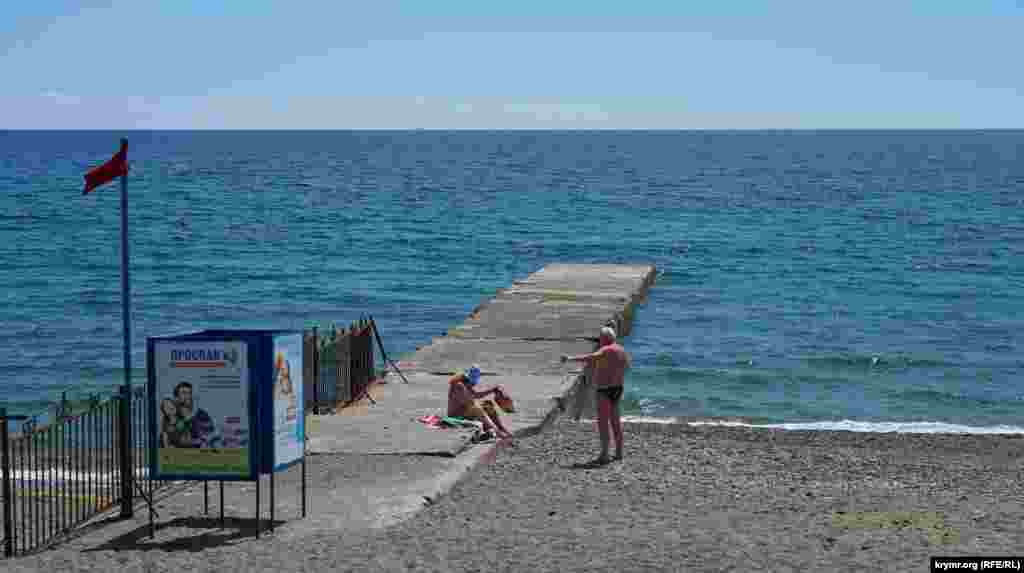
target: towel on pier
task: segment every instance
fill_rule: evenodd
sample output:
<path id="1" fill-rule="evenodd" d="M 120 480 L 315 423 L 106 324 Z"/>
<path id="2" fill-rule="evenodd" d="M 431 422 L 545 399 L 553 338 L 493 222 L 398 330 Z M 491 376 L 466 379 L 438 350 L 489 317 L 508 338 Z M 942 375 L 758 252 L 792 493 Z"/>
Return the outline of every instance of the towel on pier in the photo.
<path id="1" fill-rule="evenodd" d="M 443 428 L 442 417 L 435 415 L 430 415 L 418 418 L 418 422 L 419 421 L 433 428 Z"/>
<path id="2" fill-rule="evenodd" d="M 460 417 L 445 416 L 429 415 L 418 418 L 419 421 L 433 428 L 439 429 L 452 428 L 467 428 L 479 430 L 483 430 L 483 423 L 478 421 L 465 419 Z"/>

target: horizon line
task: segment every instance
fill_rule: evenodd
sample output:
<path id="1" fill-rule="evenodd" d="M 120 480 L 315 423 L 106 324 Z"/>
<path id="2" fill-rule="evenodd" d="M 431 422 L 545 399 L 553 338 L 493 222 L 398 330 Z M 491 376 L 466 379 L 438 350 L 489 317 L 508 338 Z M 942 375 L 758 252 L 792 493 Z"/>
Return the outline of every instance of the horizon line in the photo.
<path id="1" fill-rule="evenodd" d="M 812 128 L 808 127 L 694 128 L 615 128 L 590 127 L 586 128 L 574 127 L 553 128 L 531 127 L 464 127 L 442 128 L 397 127 L 321 128 L 243 127 L 221 128 L 197 127 L 143 128 L 58 128 L 52 127 L 30 128 L 0 128 L 0 132 L 148 132 L 171 131 L 248 132 L 258 131 L 269 132 L 457 132 L 506 131 L 531 132 L 855 132 L 880 132 L 889 131 L 912 132 L 916 131 L 927 132 L 938 131 L 955 132 L 1004 131 L 1024 131 L 1023 127 L 818 127 Z"/>

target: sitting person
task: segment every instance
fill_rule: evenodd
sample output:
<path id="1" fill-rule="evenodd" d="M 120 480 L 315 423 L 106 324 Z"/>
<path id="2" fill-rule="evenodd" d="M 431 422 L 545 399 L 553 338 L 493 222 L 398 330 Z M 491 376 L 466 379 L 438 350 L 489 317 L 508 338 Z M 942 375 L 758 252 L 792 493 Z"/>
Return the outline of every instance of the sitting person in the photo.
<path id="1" fill-rule="evenodd" d="M 503 425 L 498 415 L 496 406 L 492 400 L 480 400 L 489 395 L 499 395 L 502 391 L 501 386 L 495 386 L 488 389 L 477 389 L 481 374 L 479 367 L 475 365 L 464 373 L 457 374 L 449 380 L 448 409 L 448 416 L 480 420 L 486 432 L 493 432 L 500 438 L 512 439 L 512 434 Z"/>

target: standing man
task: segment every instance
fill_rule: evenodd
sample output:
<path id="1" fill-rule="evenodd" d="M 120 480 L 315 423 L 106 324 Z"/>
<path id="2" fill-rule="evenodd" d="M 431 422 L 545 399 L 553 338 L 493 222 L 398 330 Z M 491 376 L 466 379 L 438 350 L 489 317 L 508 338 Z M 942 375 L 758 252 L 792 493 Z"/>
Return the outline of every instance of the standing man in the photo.
<path id="1" fill-rule="evenodd" d="M 631 357 L 616 340 L 616 332 L 608 326 L 601 328 L 599 343 L 600 347 L 595 353 L 572 356 L 562 355 L 562 362 L 571 361 L 583 362 L 593 366 L 593 380 L 598 400 L 598 424 L 601 443 L 601 454 L 592 464 L 601 465 L 609 463 L 609 424 L 614 435 L 616 446 L 615 460 L 623 459 L 623 436 L 619 403 L 623 394 L 625 370 L 631 366 Z"/>

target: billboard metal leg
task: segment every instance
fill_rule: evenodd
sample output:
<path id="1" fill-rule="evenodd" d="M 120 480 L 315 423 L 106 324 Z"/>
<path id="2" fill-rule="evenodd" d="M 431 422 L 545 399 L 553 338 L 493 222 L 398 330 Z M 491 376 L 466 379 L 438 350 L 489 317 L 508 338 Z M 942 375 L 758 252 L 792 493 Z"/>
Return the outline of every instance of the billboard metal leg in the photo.
<path id="1" fill-rule="evenodd" d="M 255 535 L 258 540 L 260 533 L 260 475 L 258 472 L 256 475 L 256 515 L 255 526 L 256 528 Z"/>
<path id="2" fill-rule="evenodd" d="M 208 481 L 204 480 L 203 484 L 204 494 L 204 515 L 208 515 L 209 511 L 209 500 Z"/>
<path id="3" fill-rule="evenodd" d="M 150 510 L 149 515 L 150 535 L 151 539 L 155 539 L 155 511 L 152 505 L 153 497 L 152 499 L 152 492 L 150 495 Z"/>
<path id="4" fill-rule="evenodd" d="M 307 473 L 305 453 L 302 458 L 301 465 L 301 515 L 304 519 L 306 516 L 306 489 L 307 487 L 306 480 Z"/>
<path id="5" fill-rule="evenodd" d="M 224 507 L 224 482 L 220 480 L 219 485 L 219 492 L 220 514 L 220 526 L 223 530 L 225 526 Z"/>
<path id="6" fill-rule="evenodd" d="M 270 472 L 270 528 L 271 532 L 273 532 L 275 524 L 274 525 L 275 513 L 275 479 L 274 472 Z"/>

